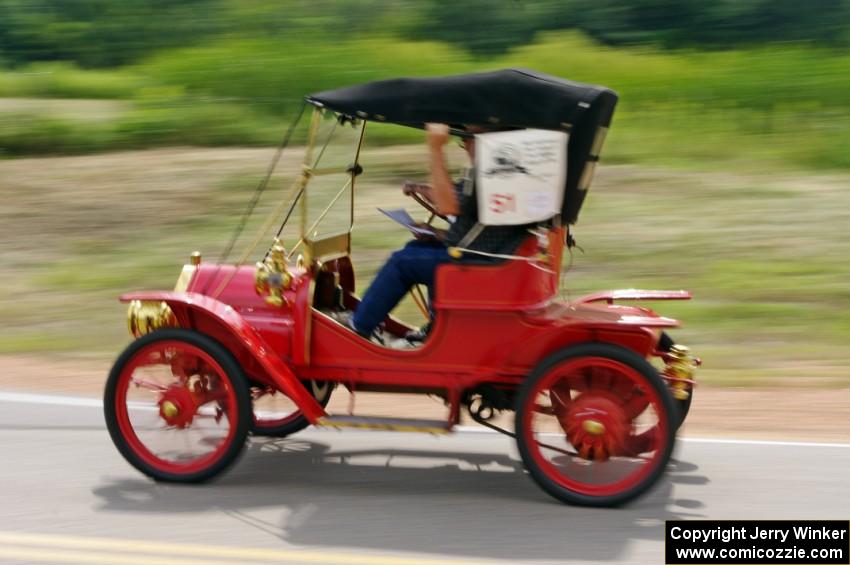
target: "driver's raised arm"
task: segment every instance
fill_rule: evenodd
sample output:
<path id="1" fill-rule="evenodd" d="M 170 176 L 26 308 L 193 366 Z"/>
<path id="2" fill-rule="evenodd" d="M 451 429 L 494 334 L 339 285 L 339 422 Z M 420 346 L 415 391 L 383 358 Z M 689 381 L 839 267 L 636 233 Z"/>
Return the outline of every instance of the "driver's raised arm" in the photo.
<path id="1" fill-rule="evenodd" d="M 430 156 L 430 164 L 431 198 L 438 212 L 446 216 L 457 216 L 459 212 L 459 204 L 452 179 L 449 174 L 443 148 L 449 137 L 449 127 L 445 124 L 426 123 L 427 140 Z"/>

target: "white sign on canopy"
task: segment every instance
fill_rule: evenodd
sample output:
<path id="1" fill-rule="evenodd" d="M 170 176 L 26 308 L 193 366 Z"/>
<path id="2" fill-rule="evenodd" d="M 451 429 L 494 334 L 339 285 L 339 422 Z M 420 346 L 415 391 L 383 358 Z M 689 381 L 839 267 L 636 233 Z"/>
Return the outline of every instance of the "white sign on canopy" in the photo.
<path id="1" fill-rule="evenodd" d="M 476 189 L 478 205 L 478 222 L 485 225 L 518 225 L 544 221 L 561 212 L 566 176 L 568 135 L 562 132 L 546 130 L 527 129 L 521 130 L 480 134 L 475 136 Z"/>

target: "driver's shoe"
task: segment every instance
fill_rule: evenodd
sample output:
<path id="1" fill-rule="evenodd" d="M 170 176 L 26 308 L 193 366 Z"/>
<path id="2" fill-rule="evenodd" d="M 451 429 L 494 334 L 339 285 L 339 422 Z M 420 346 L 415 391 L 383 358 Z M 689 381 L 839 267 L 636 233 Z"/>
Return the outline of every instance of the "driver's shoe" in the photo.
<path id="1" fill-rule="evenodd" d="M 353 318 L 348 318 L 347 323 L 348 327 L 353 331 L 365 339 L 382 346 L 385 346 L 385 342 L 380 333 L 376 328 L 371 334 L 358 330 L 353 321 Z"/>
<path id="2" fill-rule="evenodd" d="M 431 330 L 432 326 L 432 322 L 430 321 L 418 329 L 409 331 L 405 336 L 405 339 L 412 343 L 416 343 L 425 341 Z"/>

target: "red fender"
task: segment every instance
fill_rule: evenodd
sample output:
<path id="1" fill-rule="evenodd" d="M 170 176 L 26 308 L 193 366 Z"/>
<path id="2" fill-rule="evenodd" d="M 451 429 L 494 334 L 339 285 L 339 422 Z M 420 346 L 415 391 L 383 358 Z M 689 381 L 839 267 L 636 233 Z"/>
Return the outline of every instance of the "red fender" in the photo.
<path id="1" fill-rule="evenodd" d="M 604 301 L 610 304 L 618 300 L 629 300 L 633 301 L 650 300 L 688 300 L 692 298 L 691 294 L 687 291 L 682 290 L 674 291 L 627 289 L 623 290 L 615 290 L 600 292 L 578 298 L 575 303 L 588 303 Z"/>
<path id="2" fill-rule="evenodd" d="M 166 302 L 174 313 L 181 328 L 194 328 L 201 317 L 206 316 L 216 321 L 244 346 L 247 351 L 264 370 L 274 385 L 281 391 L 292 399 L 311 423 L 327 415 L 322 408 L 303 386 L 293 372 L 280 357 L 274 354 L 260 334 L 238 313 L 230 306 L 203 294 L 188 292 L 171 292 L 152 291 L 130 293 L 119 297 L 122 302 L 137 300 L 143 301 Z"/>

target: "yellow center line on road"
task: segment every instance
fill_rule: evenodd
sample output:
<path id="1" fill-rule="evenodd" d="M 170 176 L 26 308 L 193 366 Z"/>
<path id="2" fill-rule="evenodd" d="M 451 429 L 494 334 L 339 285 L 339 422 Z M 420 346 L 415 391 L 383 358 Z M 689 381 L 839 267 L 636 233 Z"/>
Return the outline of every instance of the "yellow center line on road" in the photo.
<path id="1" fill-rule="evenodd" d="M 203 563 L 222 564 L 269 562 L 310 563 L 360 565 L 491 565 L 504 561 L 469 561 L 443 557 L 433 558 L 398 555 L 371 555 L 360 553 L 326 552 L 319 550 L 286 550 L 207 545 L 170 543 L 128 539 L 59 535 L 22 532 L 0 531 L 0 558 L 26 559 L 47 562 L 82 563 L 113 563 L 117 565 L 194 565 Z"/>
<path id="2" fill-rule="evenodd" d="M 95 565 L 101 564 L 110 565 L 222 565 L 256 563 L 256 561 L 250 562 L 241 562 L 230 560 L 222 561 L 218 560 L 214 561 L 204 558 L 198 559 L 155 557 L 141 554 L 136 555 L 102 551 L 81 551 L 66 549 L 48 549 L 0 544 L 0 561 L 8 559 L 24 560 L 28 562 L 67 563 L 81 563 Z"/>

